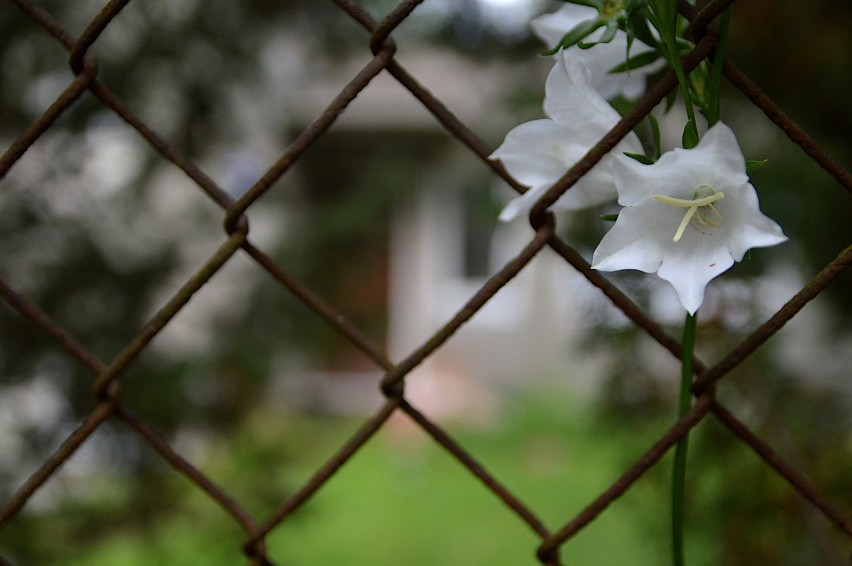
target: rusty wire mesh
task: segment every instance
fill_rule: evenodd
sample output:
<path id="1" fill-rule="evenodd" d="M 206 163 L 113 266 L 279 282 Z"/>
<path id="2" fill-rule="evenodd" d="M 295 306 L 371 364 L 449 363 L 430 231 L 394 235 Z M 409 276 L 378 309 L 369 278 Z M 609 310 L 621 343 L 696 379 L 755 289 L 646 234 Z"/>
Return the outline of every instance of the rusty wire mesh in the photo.
<path id="1" fill-rule="evenodd" d="M 809 480 L 716 399 L 713 386 L 759 348 L 852 263 L 852 247 L 847 247 L 772 316 L 714 365 L 695 362 L 694 406 L 653 443 L 623 474 L 575 517 L 566 517 L 563 525 L 546 526 L 533 509 L 515 495 L 444 430 L 410 403 L 405 393 L 405 377 L 446 342 L 541 251 L 549 247 L 596 287 L 637 326 L 678 359 L 682 346 L 607 279 L 592 269 L 578 252 L 555 233 L 555 221 L 545 210 L 604 156 L 677 86 L 673 72 L 664 77 L 573 167 L 541 199 L 529 216 L 535 235 L 517 255 L 487 281 L 445 325 L 403 360 L 395 364 L 372 340 L 312 290 L 303 285 L 251 241 L 250 225 L 244 215 L 256 200 L 272 188 L 335 121 L 359 93 L 380 73 L 389 73 L 419 101 L 444 128 L 518 192 L 524 189 L 497 163 L 486 158 L 493 151 L 395 58 L 397 48 L 391 34 L 423 0 L 406 0 L 377 22 L 356 1 L 334 0 L 334 4 L 365 28 L 372 57 L 249 190 L 235 200 L 198 166 L 139 119 L 100 79 L 96 62 L 87 52 L 129 0 L 110 0 L 79 37 L 72 37 L 52 15 L 30 0 L 12 1 L 68 51 L 73 78 L 63 92 L 0 157 L 1 179 L 57 119 L 88 92 L 138 132 L 159 155 L 187 175 L 223 212 L 225 235 L 218 249 L 180 288 L 111 362 L 101 361 L 38 306 L 0 280 L 0 292 L 7 303 L 91 372 L 96 407 L 0 509 L 0 527 L 14 520 L 27 503 L 98 428 L 109 420 L 121 421 L 147 443 L 175 470 L 217 503 L 245 532 L 243 551 L 251 564 L 273 564 L 276 557 L 266 555 L 265 538 L 309 499 L 398 412 L 404 413 L 506 505 L 506 509 L 540 537 L 537 555 L 541 564 L 560 564 L 559 548 L 621 496 L 696 424 L 711 416 L 724 425 L 839 529 L 852 537 L 852 521 Z M 148 344 L 236 253 L 244 253 L 375 363 L 385 373 L 379 387 L 387 400 L 314 474 L 269 516 L 257 518 L 128 409 L 121 396 L 121 377 Z M 852 192 L 852 176 L 731 62 L 725 62 L 724 76 L 846 190 Z M 717 38 L 710 23 L 735 0 L 712 1 L 701 11 L 682 1 L 681 13 L 690 20 L 695 48 L 683 60 L 687 72 L 713 53 Z"/>

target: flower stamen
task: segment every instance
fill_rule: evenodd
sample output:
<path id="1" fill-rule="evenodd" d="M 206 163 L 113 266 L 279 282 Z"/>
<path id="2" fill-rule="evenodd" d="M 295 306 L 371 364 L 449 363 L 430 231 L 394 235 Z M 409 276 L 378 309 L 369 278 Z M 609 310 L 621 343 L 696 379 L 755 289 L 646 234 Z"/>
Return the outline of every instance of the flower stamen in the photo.
<path id="1" fill-rule="evenodd" d="M 714 203 L 724 198 L 724 192 L 716 192 L 710 185 L 703 184 L 696 190 L 694 199 L 682 199 L 660 194 L 653 194 L 652 198 L 664 204 L 680 208 L 688 208 L 673 237 L 673 242 L 679 242 L 687 226 L 692 223 L 695 228 L 700 230 L 696 224 L 706 224 L 718 228 L 724 223 L 724 219 Z M 710 218 L 702 208 L 709 208 L 716 216 L 720 223 Z"/>
<path id="2" fill-rule="evenodd" d="M 698 206 L 691 206 L 687 211 L 682 220 L 674 236 L 673 241 L 678 242 L 682 236 L 687 226 L 690 222 L 692 218 L 698 210 Z"/>

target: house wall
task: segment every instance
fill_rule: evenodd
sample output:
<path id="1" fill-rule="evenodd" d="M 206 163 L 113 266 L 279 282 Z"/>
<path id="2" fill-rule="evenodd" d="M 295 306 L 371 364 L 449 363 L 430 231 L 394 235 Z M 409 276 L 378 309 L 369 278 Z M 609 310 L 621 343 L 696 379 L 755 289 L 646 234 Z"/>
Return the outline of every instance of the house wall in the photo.
<path id="1" fill-rule="evenodd" d="M 493 298 L 444 345 L 410 375 L 407 392 L 417 395 L 420 390 L 426 398 L 419 402 L 434 405 L 438 411 L 449 395 L 436 393 L 462 387 L 472 390 L 515 388 L 529 382 L 557 377 L 575 385 L 578 390 L 588 390 L 591 385 L 587 377 L 598 361 L 580 354 L 584 328 L 581 318 L 571 309 L 572 297 L 588 291 L 588 286 L 576 272 L 551 253 L 542 253 Z M 484 183 L 493 183 L 490 175 L 472 171 L 461 161 L 448 157 L 443 163 L 439 174 L 425 180 L 415 199 L 395 213 L 391 232 L 390 261 L 388 347 L 393 359 L 398 361 L 413 351 L 450 320 L 486 281 L 488 277 L 472 277 L 464 273 L 464 216 L 462 212 L 462 192 L 477 184 L 469 179 L 480 175 Z M 497 223 L 496 218 L 490 247 L 489 276 L 494 274 L 529 241 L 532 231 L 523 219 L 508 223 Z M 432 390 L 438 398 L 428 398 Z"/>

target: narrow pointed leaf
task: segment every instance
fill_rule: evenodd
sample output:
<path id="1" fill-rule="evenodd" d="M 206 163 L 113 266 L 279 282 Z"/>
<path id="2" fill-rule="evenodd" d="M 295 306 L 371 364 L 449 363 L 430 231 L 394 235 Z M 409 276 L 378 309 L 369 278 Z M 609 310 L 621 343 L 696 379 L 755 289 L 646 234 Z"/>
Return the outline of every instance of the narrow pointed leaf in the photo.
<path id="1" fill-rule="evenodd" d="M 624 155 L 633 159 L 640 163 L 647 165 L 650 165 L 654 163 L 654 160 L 647 156 L 643 154 L 627 152 L 624 152 Z"/>
<path id="2" fill-rule="evenodd" d="M 764 167 L 768 161 L 766 158 L 762 160 L 746 160 L 746 172 L 749 176 L 754 172 Z"/>
<path id="3" fill-rule="evenodd" d="M 573 4 L 586 6 L 594 8 L 601 10 L 603 6 L 603 0 L 560 0 L 566 3 L 570 3 Z"/>
<path id="4" fill-rule="evenodd" d="M 656 117 L 652 114 L 648 114 L 648 118 L 651 128 L 653 144 L 654 144 L 653 153 L 653 158 L 655 162 L 660 158 L 662 149 L 661 138 L 661 132 L 659 123 Z"/>
<path id="5" fill-rule="evenodd" d="M 644 9 L 632 14 L 628 26 L 634 36 L 647 45 L 654 46 L 658 44 L 658 40 L 651 31 L 646 18 Z"/>
<path id="6" fill-rule="evenodd" d="M 599 17 L 595 19 L 587 20 L 580 23 L 563 36 L 559 43 L 552 49 L 542 54 L 548 56 L 553 55 L 563 48 L 566 49 L 579 43 L 596 30 L 607 23 Z"/>
<path id="7" fill-rule="evenodd" d="M 668 113 L 674 105 L 676 101 L 678 93 L 678 89 L 673 89 L 667 94 L 666 99 L 665 112 Z"/>
<path id="8" fill-rule="evenodd" d="M 619 64 L 608 71 L 610 73 L 621 73 L 646 66 L 658 60 L 661 57 L 657 51 L 645 51 L 627 59 L 624 63 Z"/>
<path id="9" fill-rule="evenodd" d="M 691 149 L 698 145 L 699 138 L 697 128 L 695 121 L 689 120 L 685 126 L 682 138 L 682 144 L 685 149 Z"/>
<path id="10" fill-rule="evenodd" d="M 615 37 L 618 30 L 619 30 L 617 22 L 614 20 L 610 20 L 607 24 L 606 29 L 598 41 L 600 43 L 610 43 Z"/>

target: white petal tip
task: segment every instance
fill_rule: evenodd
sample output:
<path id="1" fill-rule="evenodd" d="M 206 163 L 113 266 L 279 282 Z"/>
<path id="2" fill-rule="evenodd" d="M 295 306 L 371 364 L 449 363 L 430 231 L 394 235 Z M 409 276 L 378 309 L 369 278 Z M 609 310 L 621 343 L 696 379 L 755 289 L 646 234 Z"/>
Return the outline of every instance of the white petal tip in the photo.
<path id="1" fill-rule="evenodd" d="M 502 210 L 498 218 L 502 222 L 508 222 L 514 220 L 518 215 L 521 209 L 513 202 L 511 202 Z"/>

